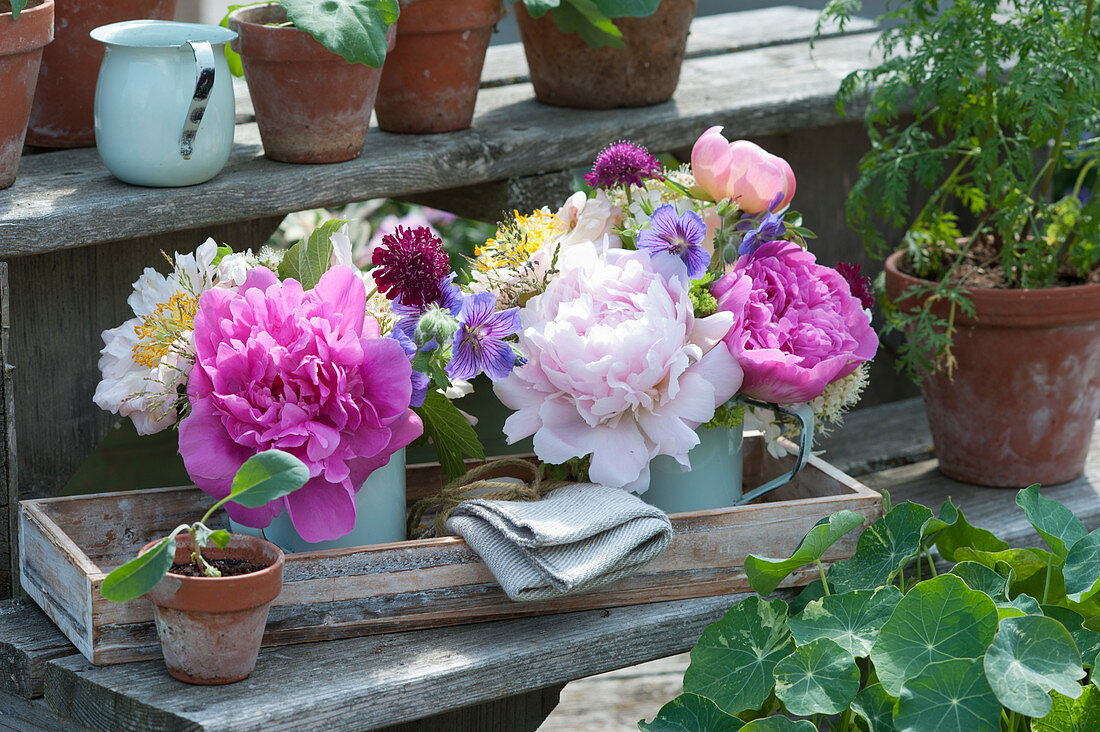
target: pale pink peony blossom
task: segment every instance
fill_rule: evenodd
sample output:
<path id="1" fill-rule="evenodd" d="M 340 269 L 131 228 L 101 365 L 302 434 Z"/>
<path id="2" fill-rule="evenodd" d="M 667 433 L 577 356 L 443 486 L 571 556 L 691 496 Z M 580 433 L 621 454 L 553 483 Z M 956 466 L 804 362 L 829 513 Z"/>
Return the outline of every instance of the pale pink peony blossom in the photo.
<path id="1" fill-rule="evenodd" d="M 560 271 L 543 294 L 533 297 L 521 311 L 520 349 L 529 360 L 494 388 L 502 403 L 515 411 L 503 428 L 511 443 L 533 434 L 536 454 L 546 462 L 557 463 L 591 454 L 590 478 L 595 482 L 643 493 L 648 488 L 650 460 L 660 454 L 673 456 L 681 465 L 688 466 L 688 452 L 699 442 L 695 429 L 712 418 L 716 407 L 731 398 L 741 385 L 742 371 L 722 341 L 735 318 L 724 312 L 700 319 L 694 318 L 686 269 L 678 257 L 652 258 L 645 252 L 611 249 L 599 253 L 593 243 L 581 243 L 562 251 L 558 264 Z"/>
<path id="2" fill-rule="evenodd" d="M 721 133 L 722 127 L 716 126 L 707 130 L 694 144 L 691 157 L 692 170 L 696 182 L 716 201 L 731 198 L 744 213 L 755 214 L 768 210 L 781 210 L 789 204 L 795 193 L 796 183 L 792 168 L 784 159 L 769 153 L 748 140 L 727 141 Z"/>

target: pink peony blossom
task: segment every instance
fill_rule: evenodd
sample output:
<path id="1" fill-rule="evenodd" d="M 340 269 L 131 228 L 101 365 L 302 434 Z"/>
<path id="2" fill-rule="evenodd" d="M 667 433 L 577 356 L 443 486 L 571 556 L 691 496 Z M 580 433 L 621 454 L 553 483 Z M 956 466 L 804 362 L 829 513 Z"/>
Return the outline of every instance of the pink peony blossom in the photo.
<path id="1" fill-rule="evenodd" d="M 850 374 L 877 353 L 878 339 L 857 296 L 853 296 L 845 278 L 834 269 L 817 264 L 814 255 L 787 241 L 769 241 L 753 253 L 739 258 L 732 270 L 710 286 L 720 309 L 735 314 L 742 327 L 732 329 L 724 339 L 744 371 L 743 393 L 761 400 L 782 403 L 807 402 L 821 395 L 827 385 Z"/>
<path id="2" fill-rule="evenodd" d="M 793 171 L 785 160 L 768 152 L 748 140 L 727 141 L 721 134 L 722 126 L 709 128 L 696 142 L 692 150 L 691 164 L 696 183 L 716 201 L 731 198 L 744 213 L 755 214 L 768 210 L 781 210 L 789 204 L 795 193 L 796 183 Z"/>
<path id="3" fill-rule="evenodd" d="M 302 539 L 312 542 L 337 538 L 352 530 L 356 517 L 355 494 L 372 471 L 386 464 L 392 454 L 422 434 L 422 422 L 409 408 L 411 386 L 409 361 L 398 341 L 380 336 L 377 320 L 365 317 L 365 285 L 352 267 L 338 266 L 324 274 L 314 289 L 305 293 L 297 280 L 280 281 L 268 268 L 251 268 L 239 292 L 218 288 L 203 293 L 194 322 L 196 360 L 187 389 L 192 411 L 180 424 L 180 451 L 190 476 L 200 488 L 218 499 L 228 494 L 235 472 L 249 456 L 271 448 L 279 448 L 301 458 L 309 466 L 311 479 L 301 490 L 254 510 L 229 502 L 231 518 L 248 526 L 265 527 L 285 509 Z"/>
<path id="4" fill-rule="evenodd" d="M 520 312 L 522 326 L 518 347 L 528 360 L 494 388 L 504 405 L 516 411 L 503 426 L 510 443 L 533 434 L 535 451 L 545 462 L 558 463 L 591 454 L 590 476 L 595 482 L 640 492 L 648 488 L 650 459 L 662 453 L 688 467 L 688 452 L 699 442 L 695 429 L 712 418 L 715 408 L 734 395 L 741 383 L 741 369 L 721 342 L 735 318 L 727 312 L 696 320 L 688 294 L 689 282 L 683 261 L 675 257 L 651 258 L 646 252 L 611 249 L 601 255 L 590 241 L 562 250 L 558 263 L 559 272 L 542 294 L 532 298 Z"/>

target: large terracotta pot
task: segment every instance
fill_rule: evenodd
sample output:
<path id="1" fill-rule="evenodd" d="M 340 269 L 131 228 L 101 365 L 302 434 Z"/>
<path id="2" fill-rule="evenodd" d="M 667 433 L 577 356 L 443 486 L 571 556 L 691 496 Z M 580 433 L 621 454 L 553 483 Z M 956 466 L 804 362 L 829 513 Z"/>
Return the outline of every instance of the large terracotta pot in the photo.
<path id="1" fill-rule="evenodd" d="M 471 125 L 485 55 L 493 29 L 504 13 L 503 0 L 416 0 L 402 9 L 397 26 L 397 41 L 394 51 L 387 56 L 375 108 L 379 127 L 384 130 L 402 133 L 435 133 L 465 129 Z"/>
<path id="2" fill-rule="evenodd" d="M 362 152 L 382 72 L 362 64 L 353 64 L 325 48 L 308 33 L 296 28 L 267 25 L 286 22 L 286 12 L 278 5 L 241 8 L 230 15 L 229 24 L 240 36 L 232 44 L 233 50 L 240 54 L 266 157 L 288 163 L 333 163 L 357 158 Z M 391 26 L 389 38 L 391 48 L 397 31 Z"/>
<path id="3" fill-rule="evenodd" d="M 283 552 L 275 545 L 256 537 L 233 534 L 230 542 L 223 550 L 212 545 L 203 549 L 203 555 L 209 560 L 229 557 L 243 559 L 267 565 L 263 570 L 248 574 L 215 578 L 184 576 L 170 573 L 144 596 L 154 604 L 154 616 L 167 669 L 173 677 L 191 684 L 216 685 L 236 682 L 250 675 L 255 666 L 271 602 L 278 597 L 282 586 Z M 177 537 L 175 561 L 179 563 L 189 562 L 193 544 L 188 534 Z M 142 551 L 150 549 L 157 542 L 151 542 Z"/>
<path id="4" fill-rule="evenodd" d="M 695 15 L 697 0 L 663 0 L 653 14 L 642 18 L 619 18 L 614 21 L 622 32 L 625 48 L 590 48 L 578 34 L 561 32 L 549 12 L 537 19 L 531 17 L 522 3 L 515 3 L 514 7 L 536 95 L 540 102 L 561 106 L 589 108 L 635 107 L 660 103 L 670 99 L 677 86 L 691 22 Z"/>
<path id="5" fill-rule="evenodd" d="M 922 388 L 940 469 L 951 478 L 982 485 L 1019 488 L 1035 483 L 1050 485 L 1073 480 L 1082 474 L 1091 437 L 1100 409 L 1100 284 L 1032 290 L 973 289 L 969 293 L 977 313 L 974 319 L 956 312 L 953 352 L 958 364 L 952 377 L 940 372 L 924 379 Z M 898 269 L 904 252 L 897 252 L 886 261 L 886 291 L 891 300 L 905 307 L 908 303 L 900 299 L 907 289 L 925 282 Z M 946 307 L 936 304 L 938 314 L 946 317 Z"/>
<path id="6" fill-rule="evenodd" d="M 16 20 L 10 11 L 10 2 L 0 0 L 0 10 L 9 10 L 0 14 L 0 189 L 11 186 L 16 177 L 42 56 L 42 49 L 53 39 L 54 13 L 54 0 L 44 0 L 27 7 Z"/>
<path id="7" fill-rule="evenodd" d="M 44 50 L 26 141 L 30 145 L 61 148 L 93 146 L 95 142 L 94 125 L 94 97 L 97 78 L 104 52 L 103 45 L 93 40 L 89 34 L 94 28 L 116 22 L 137 19 L 171 20 L 174 15 L 178 0 L 56 0 L 55 41 Z"/>

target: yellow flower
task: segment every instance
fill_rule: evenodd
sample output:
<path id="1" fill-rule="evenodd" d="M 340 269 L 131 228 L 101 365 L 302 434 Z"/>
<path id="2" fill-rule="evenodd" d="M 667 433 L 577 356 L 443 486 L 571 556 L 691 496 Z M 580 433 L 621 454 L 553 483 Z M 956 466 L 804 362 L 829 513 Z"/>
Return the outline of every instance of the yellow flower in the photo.
<path id="1" fill-rule="evenodd" d="M 184 332 L 192 330 L 195 315 L 197 311 L 198 299 L 194 294 L 182 291 L 176 291 L 167 302 L 161 303 L 150 314 L 140 317 L 140 322 L 134 326 L 135 335 L 140 339 L 134 345 L 132 350 L 134 362 L 148 368 L 155 368 L 168 353 L 172 346 Z"/>
<path id="2" fill-rule="evenodd" d="M 475 249 L 477 269 L 484 272 L 500 267 L 515 268 L 522 265 L 534 253 L 568 231 L 568 226 L 545 208 L 525 215 L 514 210 L 512 219 L 501 224 L 494 237 L 487 240 L 484 246 Z"/>

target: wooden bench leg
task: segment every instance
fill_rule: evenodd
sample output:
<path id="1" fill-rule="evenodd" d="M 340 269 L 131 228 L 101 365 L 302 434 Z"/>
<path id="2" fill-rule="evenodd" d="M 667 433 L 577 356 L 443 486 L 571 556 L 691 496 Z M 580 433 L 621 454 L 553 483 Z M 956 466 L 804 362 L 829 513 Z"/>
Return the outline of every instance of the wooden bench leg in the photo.
<path id="1" fill-rule="evenodd" d="M 560 692 L 565 685 L 559 684 L 530 692 L 452 711 L 408 723 L 383 728 L 377 732 L 534 732 L 558 704 Z"/>

